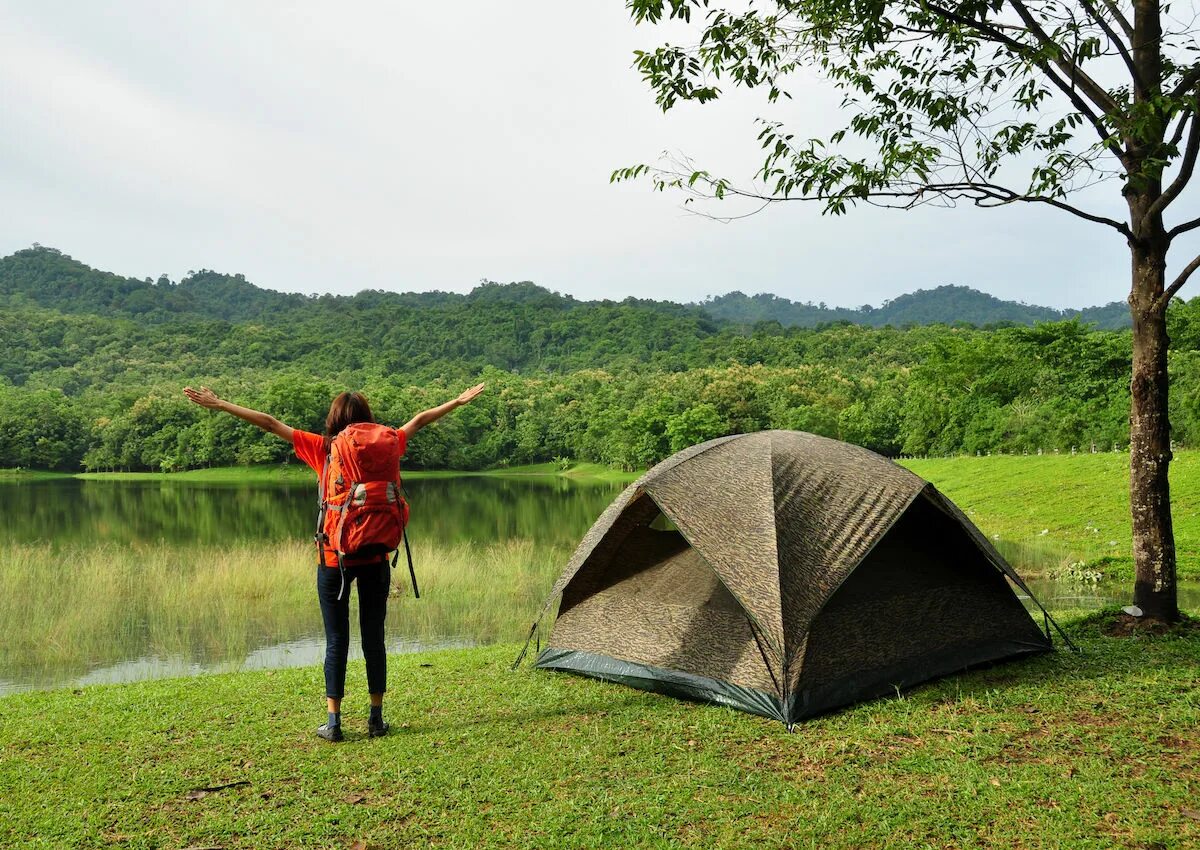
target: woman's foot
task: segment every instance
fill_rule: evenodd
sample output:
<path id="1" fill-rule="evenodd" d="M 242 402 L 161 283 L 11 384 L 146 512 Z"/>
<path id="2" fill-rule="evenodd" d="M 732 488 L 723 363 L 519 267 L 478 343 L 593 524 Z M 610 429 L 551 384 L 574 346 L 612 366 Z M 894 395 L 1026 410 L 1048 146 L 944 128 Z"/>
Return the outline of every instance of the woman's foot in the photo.
<path id="1" fill-rule="evenodd" d="M 340 723 L 340 712 L 332 710 L 328 711 L 328 718 L 326 723 L 321 725 L 316 731 L 317 736 L 331 742 L 341 742 L 344 738 Z"/>
<path id="2" fill-rule="evenodd" d="M 317 727 L 316 734 L 320 737 L 331 742 L 340 742 L 344 740 L 342 730 L 340 725 L 331 725 L 327 723 Z"/>
<path id="3" fill-rule="evenodd" d="M 387 734 L 390 727 L 382 718 L 382 705 L 372 705 L 370 709 L 368 721 L 368 727 L 369 737 L 380 737 Z"/>

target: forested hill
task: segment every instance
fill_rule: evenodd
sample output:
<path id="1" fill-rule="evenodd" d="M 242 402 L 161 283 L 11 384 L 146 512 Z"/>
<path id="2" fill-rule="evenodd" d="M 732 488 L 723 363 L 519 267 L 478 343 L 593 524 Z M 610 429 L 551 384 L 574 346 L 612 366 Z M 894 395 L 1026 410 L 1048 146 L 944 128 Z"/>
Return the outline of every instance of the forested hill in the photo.
<path id="1" fill-rule="evenodd" d="M 482 285 L 466 295 L 444 292 L 400 293 L 367 290 L 350 296 L 308 296 L 263 289 L 238 276 L 206 270 L 192 272 L 176 283 L 163 276 L 159 280 L 127 278 L 89 267 L 54 249 L 37 246 L 0 259 L 0 303 L 25 303 L 69 313 L 135 318 L 140 321 L 165 322 L 184 318 L 232 321 L 267 321 L 310 315 L 330 306 L 354 310 L 385 308 L 448 310 L 513 303 L 547 316 L 587 307 L 614 307 L 614 302 L 582 302 L 529 283 Z M 1106 330 L 1129 326 L 1128 308 L 1120 302 L 1077 310 L 1064 310 L 1005 301 L 967 287 L 949 285 L 903 295 L 878 307 L 841 308 L 797 302 L 769 294 L 749 296 L 736 291 L 691 305 L 629 299 L 623 302 L 675 317 L 743 325 L 774 321 L 786 326 L 811 327 L 840 322 L 876 327 L 939 324 L 967 324 L 979 327 L 1076 319 Z"/>
<path id="2" fill-rule="evenodd" d="M 352 296 L 307 296 L 265 291 L 242 279 L 202 270 L 176 282 L 129 279 L 94 270 L 50 249 L 34 248 L 0 260 L 0 467 L 178 470 L 197 466 L 284 461 L 292 456 L 288 445 L 233 418 L 211 414 L 185 401 L 182 386 L 206 384 L 233 401 L 270 412 L 295 427 L 320 431 L 331 397 L 346 387 L 365 390 L 380 421 L 400 422 L 483 379 L 489 388 L 477 401 L 414 438 L 406 468 L 477 468 L 570 458 L 645 469 L 680 448 L 723 435 L 776 427 L 840 438 L 887 454 L 1065 451 L 1127 445 L 1132 334 L 1127 330 L 1100 330 L 1075 320 L 985 328 L 943 324 L 784 326 L 780 321 L 715 319 L 703 306 L 639 300 L 582 302 L 530 284 L 483 284 L 468 294 L 362 292 Z M 1200 298 L 1174 304 L 1169 313 L 1172 436 L 1181 446 L 1200 445 Z"/>
<path id="3" fill-rule="evenodd" d="M 738 323 L 776 321 L 785 326 L 814 327 L 833 322 L 845 322 L 876 327 L 892 326 L 899 327 L 915 324 L 968 324 L 981 327 L 1006 324 L 1021 325 L 1077 319 L 1102 329 L 1122 329 L 1130 326 L 1129 310 L 1124 302 L 1113 302 L 1102 306 L 1063 310 L 1003 300 L 965 286 L 945 285 L 929 290 L 921 290 L 900 296 L 877 307 L 867 305 L 854 309 L 798 302 L 767 293 L 750 296 L 737 291 L 708 299 L 698 304 L 715 318 Z"/>

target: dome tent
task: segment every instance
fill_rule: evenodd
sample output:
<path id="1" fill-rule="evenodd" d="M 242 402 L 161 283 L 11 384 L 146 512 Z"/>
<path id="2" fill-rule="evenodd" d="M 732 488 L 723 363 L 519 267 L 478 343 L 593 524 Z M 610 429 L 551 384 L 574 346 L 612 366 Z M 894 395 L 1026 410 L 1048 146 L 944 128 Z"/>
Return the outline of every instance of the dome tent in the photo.
<path id="1" fill-rule="evenodd" d="M 677 696 L 727 705 L 788 723 L 979 664 L 1050 650 L 1049 617 L 1043 635 L 1006 580 L 1025 584 L 960 510 L 923 479 L 869 450 L 802 432 L 766 431 L 717 439 L 686 449 L 657 465 L 621 493 L 585 536 L 552 589 L 542 613 L 562 594 L 549 645 L 535 660 L 538 668 L 573 672 Z"/>

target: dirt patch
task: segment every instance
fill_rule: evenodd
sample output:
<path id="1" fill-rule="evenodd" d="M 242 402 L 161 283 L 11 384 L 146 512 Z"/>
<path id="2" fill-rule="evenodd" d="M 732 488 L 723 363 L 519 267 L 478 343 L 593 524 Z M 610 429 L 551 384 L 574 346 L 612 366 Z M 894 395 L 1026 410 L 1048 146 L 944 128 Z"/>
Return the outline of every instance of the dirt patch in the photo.
<path id="1" fill-rule="evenodd" d="M 1160 620 L 1135 617 L 1122 612 L 1111 615 L 1105 622 L 1100 624 L 1101 633 L 1110 637 L 1121 637 L 1179 635 L 1200 634 L 1200 621 L 1183 615 L 1180 623 L 1170 624 Z"/>

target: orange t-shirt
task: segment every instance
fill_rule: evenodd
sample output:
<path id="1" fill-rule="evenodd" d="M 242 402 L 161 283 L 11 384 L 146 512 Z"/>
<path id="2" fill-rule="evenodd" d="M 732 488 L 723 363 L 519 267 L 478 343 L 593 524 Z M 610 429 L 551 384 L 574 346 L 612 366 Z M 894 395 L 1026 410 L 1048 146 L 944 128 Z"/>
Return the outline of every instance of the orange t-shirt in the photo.
<path id="1" fill-rule="evenodd" d="M 293 445 L 296 456 L 312 468 L 317 473 L 318 477 L 322 476 L 327 455 L 323 436 L 298 429 L 293 429 Z M 325 546 L 323 551 L 325 567 L 338 567 L 336 554 L 331 547 Z M 401 429 L 396 429 L 400 444 L 401 457 L 406 452 L 407 442 L 407 434 Z"/>

